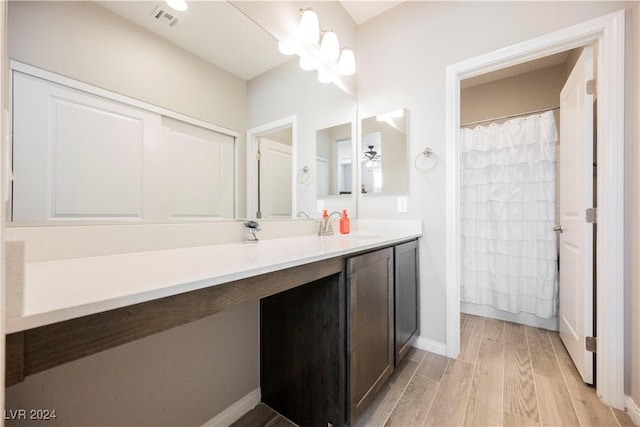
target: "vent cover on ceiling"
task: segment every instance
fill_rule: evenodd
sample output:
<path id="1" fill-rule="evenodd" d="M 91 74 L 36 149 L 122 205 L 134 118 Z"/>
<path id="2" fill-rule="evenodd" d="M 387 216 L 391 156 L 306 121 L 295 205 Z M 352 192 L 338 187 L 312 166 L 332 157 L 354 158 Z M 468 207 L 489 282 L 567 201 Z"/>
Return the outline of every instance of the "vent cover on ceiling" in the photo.
<path id="1" fill-rule="evenodd" d="M 154 9 L 149 16 L 153 18 L 159 22 L 168 25 L 169 27 L 173 27 L 178 24 L 178 19 L 168 12 L 162 7 L 158 4 Z"/>

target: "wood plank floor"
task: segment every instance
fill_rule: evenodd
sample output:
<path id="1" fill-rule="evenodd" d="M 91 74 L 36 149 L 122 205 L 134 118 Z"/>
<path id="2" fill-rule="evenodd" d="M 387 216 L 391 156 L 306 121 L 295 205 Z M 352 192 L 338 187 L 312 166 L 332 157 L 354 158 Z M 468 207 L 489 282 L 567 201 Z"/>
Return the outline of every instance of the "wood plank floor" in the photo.
<path id="1" fill-rule="evenodd" d="M 461 320 L 461 358 L 453 359 L 413 348 L 401 363 L 367 410 L 358 420 L 357 426 L 597 426 L 617 427 L 634 426 L 627 414 L 603 405 L 595 394 L 595 390 L 582 382 L 557 333 L 521 325 L 463 314 Z M 247 418 L 251 412 L 237 422 L 236 426 L 294 426 L 287 420 L 275 414 L 267 415 L 263 407 L 260 411 L 263 421 Z"/>

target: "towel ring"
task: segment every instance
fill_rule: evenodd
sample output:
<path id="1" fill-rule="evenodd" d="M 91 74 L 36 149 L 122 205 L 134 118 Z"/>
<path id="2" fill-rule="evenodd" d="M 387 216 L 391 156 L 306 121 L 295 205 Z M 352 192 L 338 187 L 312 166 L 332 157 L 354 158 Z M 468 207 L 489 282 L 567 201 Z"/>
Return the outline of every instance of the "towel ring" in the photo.
<path id="1" fill-rule="evenodd" d="M 308 166 L 304 166 L 297 174 L 297 180 L 296 178 L 297 183 L 301 184 L 305 184 L 309 182 L 311 178 L 311 171 L 309 167 Z"/>
<path id="2" fill-rule="evenodd" d="M 422 173 L 428 173 L 432 171 L 438 163 L 439 158 L 435 152 L 429 147 L 425 147 L 425 149 L 416 156 L 414 160 L 414 165 L 415 169 Z M 422 158 L 427 158 L 425 159 L 432 158 L 433 164 L 425 168 L 419 166 L 419 160 Z"/>

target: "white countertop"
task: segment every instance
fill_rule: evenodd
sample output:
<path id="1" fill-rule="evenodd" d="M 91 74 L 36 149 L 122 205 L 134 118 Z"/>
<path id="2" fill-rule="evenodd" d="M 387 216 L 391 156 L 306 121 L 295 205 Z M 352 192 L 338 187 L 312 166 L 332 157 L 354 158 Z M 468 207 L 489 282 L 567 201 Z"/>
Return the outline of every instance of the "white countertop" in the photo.
<path id="1" fill-rule="evenodd" d="M 354 232 L 348 235 L 290 237 L 278 239 L 262 240 L 256 244 L 235 243 L 80 258 L 40 262 L 29 262 L 25 264 L 22 316 L 7 319 L 6 332 L 11 333 L 195 290 L 326 259 L 396 243 L 421 236 L 421 227 L 401 227 L 395 230 L 385 227 L 375 232 Z"/>

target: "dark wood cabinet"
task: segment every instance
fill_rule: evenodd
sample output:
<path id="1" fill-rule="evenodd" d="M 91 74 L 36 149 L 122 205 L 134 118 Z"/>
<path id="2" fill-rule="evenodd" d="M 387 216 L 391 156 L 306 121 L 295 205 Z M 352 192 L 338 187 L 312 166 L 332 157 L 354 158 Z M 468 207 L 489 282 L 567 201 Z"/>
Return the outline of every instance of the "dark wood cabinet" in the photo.
<path id="1" fill-rule="evenodd" d="M 352 425 L 360 414 L 365 410 L 393 371 L 394 367 L 394 312 L 393 295 L 394 255 L 393 248 L 386 248 L 347 259 L 347 298 L 348 316 L 347 365 L 349 369 L 349 418 Z"/>
<path id="2" fill-rule="evenodd" d="M 399 363 L 409 350 L 412 342 L 419 332 L 419 264 L 418 241 L 414 240 L 394 247 L 394 265 L 395 275 L 394 279 L 395 327 L 395 366 Z"/>
<path id="3" fill-rule="evenodd" d="M 261 300 L 261 396 L 264 403 L 300 426 L 341 426 L 346 424 L 346 359 L 344 333 L 345 329 L 345 295 L 343 274 L 337 274 L 277 294 Z"/>
<path id="4" fill-rule="evenodd" d="M 393 372 L 395 366 L 408 351 L 413 340 L 418 333 L 418 242 L 414 240 L 394 246 L 375 250 L 342 259 L 342 271 L 312 282 L 261 299 L 261 390 L 263 402 L 300 426 L 334 426 L 355 425 L 358 418 L 367 408 Z"/>

